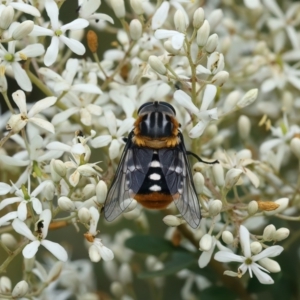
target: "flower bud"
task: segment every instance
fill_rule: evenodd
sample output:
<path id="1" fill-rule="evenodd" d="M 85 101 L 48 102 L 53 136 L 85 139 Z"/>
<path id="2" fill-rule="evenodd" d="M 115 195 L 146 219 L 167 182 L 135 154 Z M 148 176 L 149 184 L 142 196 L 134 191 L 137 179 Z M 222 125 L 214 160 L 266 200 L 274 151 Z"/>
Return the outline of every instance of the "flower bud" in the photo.
<path id="1" fill-rule="evenodd" d="M 246 140 L 248 139 L 251 128 L 251 124 L 250 120 L 247 116 L 243 115 L 241 115 L 238 120 L 238 131 L 240 136 L 242 140 Z"/>
<path id="2" fill-rule="evenodd" d="M 175 12 L 174 17 L 174 22 L 176 30 L 183 33 L 186 31 L 187 26 L 185 16 L 182 10 L 179 9 Z"/>
<path id="3" fill-rule="evenodd" d="M 17 298 L 25 296 L 28 290 L 28 286 L 29 287 L 27 282 L 23 280 L 19 282 L 18 282 L 16 286 L 14 288 L 12 292 L 12 297 Z"/>
<path id="4" fill-rule="evenodd" d="M 224 178 L 224 170 L 221 164 L 217 163 L 212 166 L 212 172 L 215 182 L 218 187 L 220 187 L 224 186 L 225 183 Z"/>
<path id="5" fill-rule="evenodd" d="M 233 243 L 234 239 L 232 233 L 229 231 L 223 231 L 222 234 L 222 239 L 224 242 L 225 243 L 229 245 Z"/>
<path id="6" fill-rule="evenodd" d="M 275 232 L 273 237 L 274 241 L 280 241 L 285 239 L 289 236 L 290 232 L 289 229 L 285 228 L 280 228 Z"/>
<path id="7" fill-rule="evenodd" d="M 87 33 L 87 44 L 89 48 L 92 53 L 96 53 L 98 49 L 98 37 L 94 30 L 89 30 Z"/>
<path id="8" fill-rule="evenodd" d="M 16 27 L 12 34 L 12 38 L 15 40 L 18 40 L 23 38 L 27 36 L 32 31 L 34 26 L 34 22 L 30 20 L 27 20 L 23 22 Z"/>
<path id="9" fill-rule="evenodd" d="M 217 86 L 222 87 L 226 81 L 227 81 L 229 77 L 229 73 L 225 71 L 221 71 L 219 72 L 213 77 L 211 82 L 213 82 L 211 83 Z"/>
<path id="10" fill-rule="evenodd" d="M 157 56 L 151 55 L 148 60 L 148 62 L 152 69 L 158 73 L 162 75 L 165 75 L 167 73 L 167 69 L 166 68 L 162 62 Z"/>
<path id="11" fill-rule="evenodd" d="M 201 194 L 203 192 L 204 184 L 205 180 L 202 174 L 203 173 L 197 172 L 193 175 L 194 184 L 196 189 L 197 194 Z"/>
<path id="12" fill-rule="evenodd" d="M 262 247 L 261 243 L 260 243 L 256 241 L 255 241 L 251 243 L 250 246 L 251 251 L 254 255 L 260 253 L 262 251 Z"/>
<path id="13" fill-rule="evenodd" d="M 125 17 L 125 12 L 126 14 L 124 0 L 110 0 L 110 3 L 113 10 L 116 16 L 116 17 L 120 19 Z"/>
<path id="14" fill-rule="evenodd" d="M 96 188 L 95 184 L 91 184 L 93 183 L 89 184 L 85 185 L 85 186 L 82 191 L 83 195 L 84 195 L 84 199 L 88 199 L 94 196 L 96 192 Z"/>
<path id="15" fill-rule="evenodd" d="M 207 69 L 209 69 L 213 75 L 220 72 L 222 74 L 221 72 L 224 68 L 225 64 L 224 59 L 224 55 L 221 53 L 217 52 L 213 52 L 208 56 L 207 65 Z"/>
<path id="16" fill-rule="evenodd" d="M 117 281 L 113 281 L 115 282 L 112 282 L 110 286 L 110 290 L 114 297 L 118 299 L 119 299 L 123 296 L 124 292 L 123 287 L 121 283 Z"/>
<path id="17" fill-rule="evenodd" d="M 211 216 L 215 216 L 219 214 L 221 212 L 222 206 L 222 202 L 219 200 L 214 200 L 209 203 L 209 213 Z"/>
<path id="18" fill-rule="evenodd" d="M 207 19 L 209 23 L 212 30 L 214 30 L 221 21 L 223 17 L 223 13 L 221 9 L 216 9 L 212 11 Z"/>
<path id="19" fill-rule="evenodd" d="M 137 207 L 131 211 L 127 212 L 124 212 L 123 215 L 126 219 L 131 220 L 136 219 L 141 215 L 141 211 L 140 207 Z"/>
<path id="20" fill-rule="evenodd" d="M 66 176 L 66 172 L 67 170 L 65 164 L 60 160 L 54 160 L 53 165 L 54 170 L 60 177 L 64 177 Z"/>
<path id="21" fill-rule="evenodd" d="M 54 168 L 55 160 L 56 159 L 52 159 L 50 163 L 50 169 L 51 177 L 54 182 L 58 182 L 60 181 L 62 177 L 56 172 Z"/>
<path id="22" fill-rule="evenodd" d="M 205 51 L 208 53 L 213 53 L 216 49 L 218 45 L 218 35 L 214 33 L 210 36 L 209 37 L 205 46 Z"/>
<path id="23" fill-rule="evenodd" d="M 209 35 L 210 31 L 210 27 L 208 22 L 209 21 L 205 20 L 202 25 L 198 30 L 197 32 L 197 36 L 196 41 L 198 46 L 201 47 L 205 46 L 207 42 Z"/>
<path id="24" fill-rule="evenodd" d="M 17 242 L 15 238 L 12 234 L 7 233 L 3 233 L 0 238 L 1 244 L 2 244 L 8 248 L 8 249 L 13 250 L 16 248 L 18 243 Z"/>
<path id="25" fill-rule="evenodd" d="M 128 285 L 126 284 L 132 283 L 132 274 L 131 269 L 128 263 L 122 263 L 122 264 L 119 269 L 119 278 L 121 282 L 124 285 Z"/>
<path id="26" fill-rule="evenodd" d="M 263 239 L 266 241 L 272 241 L 273 239 L 274 233 L 275 235 L 276 230 L 275 226 L 272 224 L 267 226 L 266 226 L 263 232 Z"/>
<path id="27" fill-rule="evenodd" d="M 203 11 L 202 7 L 200 7 L 194 12 L 193 19 L 193 25 L 195 29 L 199 29 L 202 25 L 204 21 L 204 9 Z"/>
<path id="28" fill-rule="evenodd" d="M 130 34 L 132 40 L 138 40 L 142 35 L 142 26 L 141 22 L 137 19 L 135 19 L 130 22 L 129 30 Z"/>
<path id="29" fill-rule="evenodd" d="M 123 203 L 123 204 L 125 208 L 124 212 L 129 212 L 133 210 L 137 207 L 137 201 L 135 199 L 129 198 L 127 199 L 125 199 Z"/>
<path id="30" fill-rule="evenodd" d="M 270 211 L 264 211 L 264 214 L 268 216 L 274 215 L 280 213 L 285 210 L 288 206 L 289 202 L 289 199 L 287 198 L 281 198 L 275 201 L 274 202 L 274 203 L 279 205 L 279 207 L 274 210 Z"/>
<path id="31" fill-rule="evenodd" d="M 172 42 L 169 40 L 168 40 L 164 42 L 164 46 L 165 50 L 172 54 L 177 55 L 180 51 L 180 49 L 174 49 L 172 45 Z"/>
<path id="32" fill-rule="evenodd" d="M 277 273 L 281 271 L 281 267 L 280 266 L 276 261 L 266 257 L 258 261 L 260 265 L 266 269 L 270 272 L 273 273 Z"/>
<path id="33" fill-rule="evenodd" d="M 107 196 L 107 187 L 106 183 L 102 180 L 100 180 L 97 185 L 96 188 L 96 192 L 97 202 L 100 204 L 104 204 L 105 201 Z"/>
<path id="34" fill-rule="evenodd" d="M 224 113 L 230 112 L 230 111 L 234 110 L 236 106 L 238 101 L 240 98 L 240 92 L 238 91 L 234 91 L 229 93 L 224 102 L 223 109 Z"/>
<path id="35" fill-rule="evenodd" d="M 141 15 L 144 14 L 144 10 L 142 5 L 142 1 L 144 0 L 130 0 L 130 4 L 132 8 L 137 15 Z"/>
<path id="36" fill-rule="evenodd" d="M 226 174 L 225 179 L 225 185 L 227 189 L 231 189 L 234 185 L 236 185 L 240 178 L 243 172 L 239 169 L 232 168 L 234 169 L 230 169 Z"/>
<path id="37" fill-rule="evenodd" d="M 73 211 L 75 208 L 74 202 L 69 199 L 68 197 L 63 196 L 58 199 L 58 206 L 59 206 L 61 210 L 66 211 Z"/>
<path id="38" fill-rule="evenodd" d="M 297 137 L 296 137 L 292 139 L 290 143 L 290 146 L 292 151 L 297 158 L 300 159 L 300 139 Z"/>
<path id="39" fill-rule="evenodd" d="M 238 100 L 236 105 L 238 108 L 242 108 L 247 106 L 251 104 L 256 100 L 258 93 L 258 89 L 251 89 L 241 98 L 243 99 Z"/>
<path id="40" fill-rule="evenodd" d="M 253 200 L 249 202 L 248 207 L 248 211 L 249 215 L 254 215 L 258 210 L 258 205 L 257 201 Z"/>
<path id="41" fill-rule="evenodd" d="M 78 216 L 79 220 L 83 223 L 87 223 L 90 222 L 91 217 L 91 213 L 90 213 L 89 209 L 85 208 L 87 207 L 84 207 L 80 208 L 78 212 Z"/>
<path id="42" fill-rule="evenodd" d="M 10 26 L 13 20 L 14 16 L 14 10 L 12 6 L 6 6 L 2 11 L 1 15 L 0 16 L 0 29 L 5 30 Z"/>
<path id="43" fill-rule="evenodd" d="M 81 175 L 86 177 L 90 177 L 94 175 L 98 175 L 97 171 L 90 165 L 86 164 L 82 165 L 77 168 L 77 170 Z"/>
<path id="44" fill-rule="evenodd" d="M 173 215 L 168 215 L 163 218 L 163 222 L 168 226 L 173 227 L 179 226 L 179 225 L 183 224 L 184 221 L 180 218 L 177 217 Z"/>
<path id="45" fill-rule="evenodd" d="M 53 181 L 49 180 L 48 180 L 44 187 L 43 192 L 44 197 L 45 195 L 46 200 L 50 201 L 53 200 L 53 199 L 55 195 L 55 187 Z"/>
<path id="46" fill-rule="evenodd" d="M 1 276 L 0 279 L 0 293 L 6 294 L 4 293 L 10 293 L 11 291 L 11 281 L 8 277 L 4 276 Z"/>
<path id="47" fill-rule="evenodd" d="M 199 244 L 200 246 L 200 250 L 205 251 L 209 251 L 211 249 L 212 243 L 212 236 L 209 234 L 205 234 L 201 239 Z"/>

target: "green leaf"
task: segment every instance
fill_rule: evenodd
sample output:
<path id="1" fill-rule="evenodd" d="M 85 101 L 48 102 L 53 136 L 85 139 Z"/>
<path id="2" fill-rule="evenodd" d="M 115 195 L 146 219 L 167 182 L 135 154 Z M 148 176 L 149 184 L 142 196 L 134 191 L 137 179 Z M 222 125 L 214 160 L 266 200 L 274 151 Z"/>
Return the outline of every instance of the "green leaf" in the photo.
<path id="1" fill-rule="evenodd" d="M 194 254 L 186 251 L 187 252 L 175 252 L 171 255 L 171 259 L 166 262 L 164 266 L 164 269 L 156 271 L 149 271 L 140 273 L 138 276 L 141 279 L 166 276 L 176 273 L 181 270 L 189 267 L 194 264 L 197 264 L 197 259 Z"/>
<path id="2" fill-rule="evenodd" d="M 155 255 L 159 255 L 166 252 L 183 251 L 188 251 L 181 247 L 176 247 L 169 241 L 163 238 L 145 235 L 136 235 L 126 240 L 125 245 L 132 250 L 138 253 L 142 253 Z"/>

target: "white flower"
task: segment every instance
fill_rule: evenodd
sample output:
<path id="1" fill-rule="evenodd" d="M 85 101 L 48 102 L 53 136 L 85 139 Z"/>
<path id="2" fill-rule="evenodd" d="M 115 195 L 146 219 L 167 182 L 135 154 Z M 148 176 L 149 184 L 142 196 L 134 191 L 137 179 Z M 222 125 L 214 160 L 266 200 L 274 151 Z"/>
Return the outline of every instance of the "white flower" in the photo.
<path id="1" fill-rule="evenodd" d="M 34 210 L 39 215 L 42 211 L 42 205 L 40 201 L 36 196 L 41 192 L 42 192 L 44 188 L 47 183 L 47 181 L 45 181 L 38 185 L 36 189 L 31 193 L 30 190 L 31 187 L 30 180 L 28 180 L 28 188 L 22 187 L 21 189 L 17 189 L 16 193 L 14 194 L 18 197 L 7 198 L 1 201 L 0 204 L 0 210 L 7 206 L 8 205 L 15 203 L 20 202 L 17 209 L 17 215 L 20 220 L 26 220 L 27 216 L 27 205 L 30 201 L 31 202 Z"/>
<path id="2" fill-rule="evenodd" d="M 51 219 L 51 212 L 48 208 L 41 213 L 40 218 L 38 222 L 38 227 L 39 231 L 36 237 L 24 222 L 18 219 L 15 219 L 12 224 L 12 226 L 16 232 L 24 236 L 33 242 L 25 246 L 22 252 L 24 257 L 28 259 L 33 258 L 37 252 L 40 245 L 42 245 L 54 255 L 58 259 L 62 261 L 67 261 L 68 257 L 66 250 L 59 244 L 48 240 L 46 240 L 48 229 Z"/>
<path id="3" fill-rule="evenodd" d="M 248 229 L 241 224 L 239 234 L 240 232 L 240 244 L 241 244 L 244 256 L 238 255 L 231 252 L 224 251 L 220 251 L 215 254 L 214 258 L 218 261 L 227 263 L 228 262 L 238 262 L 242 263 L 238 269 L 237 275 L 243 275 L 248 270 L 251 278 L 253 272 L 255 276 L 256 276 L 260 283 L 265 284 L 273 284 L 274 282 L 272 278 L 268 274 L 264 273 L 269 271 L 258 264 L 260 260 L 265 258 L 278 256 L 283 250 L 283 247 L 279 246 L 272 246 L 264 250 L 258 254 L 251 256 L 250 239 L 250 235 Z"/>
<path id="4" fill-rule="evenodd" d="M 79 30 L 84 28 L 89 25 L 89 21 L 80 18 L 75 20 L 70 23 L 60 26 L 58 17 L 59 15 L 59 11 L 56 2 L 52 0 L 45 0 L 45 8 L 50 20 L 51 25 L 51 29 L 35 25 L 33 30 L 30 35 L 33 36 L 52 36 L 50 45 L 47 49 L 44 59 L 45 66 L 50 66 L 56 61 L 59 49 L 59 43 L 61 42 L 70 48 L 71 51 L 78 55 L 83 55 L 85 52 L 85 48 L 83 44 L 75 39 L 69 38 L 64 35 L 67 30 Z"/>
<path id="5" fill-rule="evenodd" d="M 101 89 L 96 84 L 96 79 L 90 77 L 96 76 L 97 74 L 91 73 L 87 76 L 91 82 L 85 83 L 77 82 L 75 76 L 79 72 L 80 68 L 78 59 L 69 59 L 66 64 L 66 68 L 62 76 L 47 68 L 40 68 L 39 73 L 43 75 L 48 85 L 58 94 L 65 93 L 61 100 L 69 107 L 63 111 L 55 115 L 52 120 L 52 124 L 56 125 L 68 119 L 72 115 L 78 113 L 80 114 L 82 123 L 88 126 L 92 125 L 92 116 L 100 116 L 102 112 L 102 108 L 99 106 L 92 103 L 94 96 L 93 94 L 102 94 Z"/>
<path id="6" fill-rule="evenodd" d="M 100 215 L 98 211 L 95 207 L 90 207 L 89 209 L 91 216 L 89 232 L 85 234 L 85 236 L 88 242 L 92 243 L 89 249 L 89 254 L 91 261 L 96 262 L 100 261 L 101 258 L 106 261 L 113 260 L 114 256 L 113 252 L 108 248 L 104 246 L 101 240 L 101 239 L 94 237 L 98 234 L 97 227 Z"/>
<path id="7" fill-rule="evenodd" d="M 7 68 L 11 68 L 14 76 L 19 86 L 26 91 L 32 91 L 32 84 L 25 70 L 21 66 L 19 62 L 25 60 L 32 57 L 36 57 L 41 55 L 45 52 L 43 44 L 32 44 L 27 46 L 21 50 L 16 52 L 15 49 L 16 45 L 16 41 L 9 41 L 7 51 L 1 43 L 0 46 L 0 59 L 1 65 Z M 9 30 L 9 36 L 11 36 L 12 30 L 16 27 L 12 25 Z"/>
<path id="8" fill-rule="evenodd" d="M 292 45 L 293 45 L 294 49 L 299 49 L 300 47 L 299 39 L 297 35 L 297 30 L 296 32 L 295 26 L 299 25 L 300 20 L 297 14 L 299 7 L 299 3 L 296 2 L 289 6 L 285 15 L 280 8 L 276 1 L 277 0 L 263 0 L 263 4 L 277 17 L 275 18 L 268 18 L 268 23 L 269 28 L 275 33 L 273 34 L 278 35 L 282 38 L 282 35 L 280 35 L 280 29 L 285 29 L 288 36 Z M 276 37 L 275 35 L 275 41 Z"/>
<path id="9" fill-rule="evenodd" d="M 206 127 L 212 119 L 218 119 L 217 108 L 208 109 L 209 106 L 216 94 L 216 87 L 210 84 L 206 86 L 203 97 L 202 102 L 200 109 L 197 108 L 193 103 L 190 96 L 181 90 L 177 90 L 174 94 L 174 98 L 179 105 L 184 107 L 191 113 L 195 114 L 199 121 L 190 131 L 188 135 L 192 138 L 196 138 L 202 135 Z"/>
<path id="10" fill-rule="evenodd" d="M 44 110 L 55 104 L 57 97 L 47 97 L 39 101 L 37 101 L 27 113 L 26 98 L 25 94 L 21 89 L 12 94 L 14 101 L 20 110 L 20 114 L 13 114 L 10 118 L 7 123 L 7 130 L 11 130 L 15 133 L 18 133 L 21 129 L 25 127 L 28 122 L 34 123 L 36 125 L 50 132 L 54 133 L 54 126 L 49 122 L 41 118 L 34 116 L 36 115 L 43 110 Z"/>
<path id="11" fill-rule="evenodd" d="M 247 176 L 253 185 L 257 188 L 259 185 L 259 179 L 257 175 L 250 170 L 247 166 L 256 162 L 252 159 L 252 154 L 250 150 L 246 149 L 245 149 L 243 150 L 242 150 L 237 153 L 219 152 L 217 157 L 218 159 L 221 163 L 224 168 L 231 170 L 236 169 L 234 170 L 239 170 Z"/>
<path id="12" fill-rule="evenodd" d="M 297 136 L 300 132 L 300 127 L 295 124 L 290 126 L 286 114 L 284 114 L 283 119 L 279 127 L 275 127 L 271 126 L 270 128 L 274 138 L 262 143 L 260 147 L 261 158 L 271 164 L 277 172 L 278 172 L 284 160 L 290 152 L 290 148 L 288 144 L 294 136 Z M 276 150 L 276 152 L 273 151 Z"/>
<path id="13" fill-rule="evenodd" d="M 119 156 L 120 148 L 122 144 L 121 140 L 123 135 L 129 130 L 132 128 L 134 122 L 134 118 L 130 118 L 123 120 L 117 131 L 117 120 L 113 112 L 111 111 L 106 111 L 104 115 L 106 119 L 108 128 L 110 135 L 102 135 L 95 138 L 91 141 L 91 143 L 92 147 L 97 148 L 104 147 L 110 144 L 109 150 L 109 154 L 111 161 Z"/>

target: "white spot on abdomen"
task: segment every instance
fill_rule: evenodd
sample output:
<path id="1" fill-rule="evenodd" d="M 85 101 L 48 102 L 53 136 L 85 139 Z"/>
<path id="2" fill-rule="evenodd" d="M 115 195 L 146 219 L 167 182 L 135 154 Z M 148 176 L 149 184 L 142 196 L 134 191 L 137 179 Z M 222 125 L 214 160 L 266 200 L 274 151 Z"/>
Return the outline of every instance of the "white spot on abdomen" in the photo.
<path id="1" fill-rule="evenodd" d="M 154 191 L 160 191 L 161 189 L 161 187 L 157 185 L 154 185 L 150 187 L 149 190 Z"/>
<path id="2" fill-rule="evenodd" d="M 150 167 L 155 167 L 153 168 L 157 167 L 160 167 L 160 162 L 156 160 L 153 160 L 152 162 L 151 160 Z"/>
<path id="3" fill-rule="evenodd" d="M 161 179 L 161 175 L 157 174 L 158 173 L 154 173 L 152 174 L 148 177 L 152 180 L 155 180 L 156 181 Z"/>

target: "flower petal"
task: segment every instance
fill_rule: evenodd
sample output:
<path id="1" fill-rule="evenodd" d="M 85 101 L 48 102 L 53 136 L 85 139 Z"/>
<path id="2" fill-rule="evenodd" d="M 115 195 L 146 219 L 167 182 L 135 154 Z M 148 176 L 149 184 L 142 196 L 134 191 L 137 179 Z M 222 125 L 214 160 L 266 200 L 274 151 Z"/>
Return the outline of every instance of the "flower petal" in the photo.
<path id="1" fill-rule="evenodd" d="M 240 234 L 240 243 L 242 247 L 244 255 L 247 258 L 251 257 L 250 240 L 250 235 L 248 230 L 245 226 L 241 225 L 240 226 L 239 232 Z"/>
<path id="2" fill-rule="evenodd" d="M 45 8 L 50 19 L 51 24 L 53 29 L 56 30 L 57 30 L 59 26 L 59 22 L 58 18 L 59 12 L 58 7 L 55 1 L 51 0 L 46 0 L 45 3 Z"/>
<path id="3" fill-rule="evenodd" d="M 161 5 L 156 11 L 152 18 L 152 29 L 154 30 L 162 26 L 166 19 L 167 18 L 170 6 L 169 2 L 164 1 Z"/>
<path id="4" fill-rule="evenodd" d="M 5 225 L 6 225 L 7 222 L 13 219 L 16 219 L 17 217 L 17 211 L 12 211 L 14 212 L 10 212 L 5 215 L 4 216 L 0 218 L 0 226 Z"/>
<path id="5" fill-rule="evenodd" d="M 44 57 L 44 63 L 46 66 L 50 66 L 56 61 L 59 49 L 59 39 L 57 36 L 53 36 L 51 40 L 50 46 L 47 49 L 46 53 Z"/>
<path id="6" fill-rule="evenodd" d="M 37 252 L 39 247 L 41 243 L 40 241 L 36 240 L 34 242 L 33 240 L 30 244 L 26 245 L 22 252 L 23 256 L 28 259 L 30 259 L 34 257 Z"/>
<path id="7" fill-rule="evenodd" d="M 35 103 L 30 110 L 29 109 L 28 116 L 29 118 L 32 117 L 40 112 L 45 109 L 48 108 L 56 103 L 57 99 L 57 97 L 47 97 Z"/>
<path id="8" fill-rule="evenodd" d="M 12 94 L 13 99 L 16 104 L 18 107 L 21 113 L 27 115 L 26 98 L 25 94 L 22 90 L 18 90 Z"/>
<path id="9" fill-rule="evenodd" d="M 242 262 L 244 261 L 244 257 L 240 256 L 230 252 L 226 251 L 220 251 L 215 254 L 214 259 L 220 262 Z"/>
<path id="10" fill-rule="evenodd" d="M 265 284 L 273 284 L 274 282 L 272 278 L 266 273 L 260 270 L 257 264 L 252 264 L 251 267 L 252 270 L 255 275 L 259 281 L 260 283 Z"/>
<path id="11" fill-rule="evenodd" d="M 48 251 L 52 253 L 55 257 L 61 261 L 66 262 L 68 259 L 68 255 L 66 251 L 60 244 L 47 240 L 42 240 L 41 243 Z"/>
<path id="12" fill-rule="evenodd" d="M 34 241 L 36 240 L 36 238 L 32 233 L 31 231 L 24 222 L 18 219 L 15 219 L 12 223 L 12 227 L 13 227 L 15 231 L 21 235 L 22 235 L 31 240 Z"/>
<path id="13" fill-rule="evenodd" d="M 112 136 L 110 135 L 103 135 L 101 136 L 94 138 L 96 139 L 91 140 L 91 144 L 93 148 L 99 148 L 107 146 L 112 140 Z"/>
<path id="14" fill-rule="evenodd" d="M 54 126 L 49 122 L 40 118 L 36 118 L 34 117 L 29 119 L 29 122 L 31 122 L 40 127 L 54 134 L 55 132 Z"/>
<path id="15" fill-rule="evenodd" d="M 80 18 L 78 18 L 71 22 L 62 26 L 61 27 L 62 32 L 65 32 L 67 30 L 79 30 L 84 28 L 88 26 L 89 26 L 89 22 L 87 20 Z"/>
<path id="16" fill-rule="evenodd" d="M 71 51 L 78 55 L 82 55 L 84 54 L 86 50 L 83 44 L 75 39 L 69 38 L 63 35 L 62 35 L 59 37 L 62 42 L 66 44 L 66 46 L 70 48 Z"/>
<path id="17" fill-rule="evenodd" d="M 38 9 L 31 5 L 25 3 L 19 2 L 10 2 L 9 5 L 17 10 L 24 12 L 36 17 L 40 17 L 41 15 Z"/>
<path id="18" fill-rule="evenodd" d="M 13 198 L 8 198 L 1 201 L 0 204 L 0 210 L 1 210 L 8 205 L 18 202 L 22 201 L 22 198 L 18 197 L 11 197 Z"/>
<path id="19" fill-rule="evenodd" d="M 274 246 L 272 246 L 253 256 L 252 259 L 255 261 L 257 261 L 263 258 L 270 257 L 274 257 L 280 255 L 281 253 L 284 249 L 282 246 L 276 245 Z"/>
<path id="20" fill-rule="evenodd" d="M 42 211 L 42 205 L 39 199 L 35 198 L 31 198 L 31 200 L 33 207 L 34 211 L 38 214 L 40 214 Z"/>
<path id="21" fill-rule="evenodd" d="M 27 216 L 27 204 L 25 200 L 23 200 L 19 205 L 17 209 L 18 214 L 18 218 L 23 221 L 26 220 Z"/>

